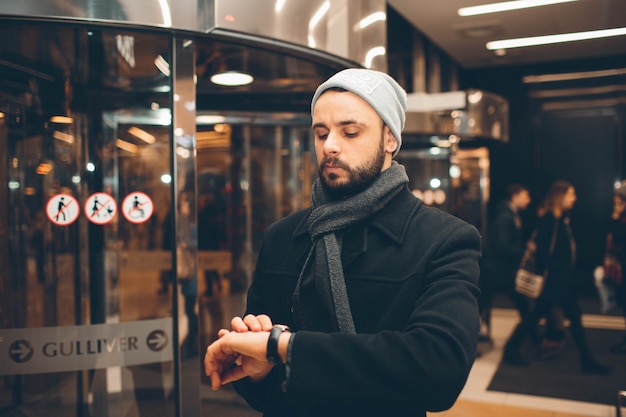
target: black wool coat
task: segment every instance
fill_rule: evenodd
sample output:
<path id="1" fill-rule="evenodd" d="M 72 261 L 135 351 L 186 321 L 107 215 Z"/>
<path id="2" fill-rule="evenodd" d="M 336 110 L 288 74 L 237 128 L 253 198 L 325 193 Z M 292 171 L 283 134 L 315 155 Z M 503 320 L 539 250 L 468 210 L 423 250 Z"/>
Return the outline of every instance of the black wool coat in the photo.
<path id="1" fill-rule="evenodd" d="M 275 324 L 288 324 L 295 332 L 291 342 L 287 366 L 276 366 L 264 380 L 255 383 L 247 379 L 235 383 L 235 388 L 251 406 L 269 416 L 425 416 L 426 411 L 440 411 L 451 407 L 463 388 L 476 355 L 479 320 L 477 305 L 480 249 L 480 236 L 474 227 L 443 211 L 425 206 L 406 188 L 384 208 L 367 221 L 343 232 L 342 260 L 348 296 L 357 335 L 335 333 L 334 313 L 309 294 L 299 302 L 304 311 L 292 311 L 294 289 L 311 244 L 306 222 L 311 209 L 295 213 L 270 226 L 261 248 L 253 281 L 248 293 L 247 313 L 269 315 Z M 294 319 L 298 313 L 304 313 L 305 322 Z"/>

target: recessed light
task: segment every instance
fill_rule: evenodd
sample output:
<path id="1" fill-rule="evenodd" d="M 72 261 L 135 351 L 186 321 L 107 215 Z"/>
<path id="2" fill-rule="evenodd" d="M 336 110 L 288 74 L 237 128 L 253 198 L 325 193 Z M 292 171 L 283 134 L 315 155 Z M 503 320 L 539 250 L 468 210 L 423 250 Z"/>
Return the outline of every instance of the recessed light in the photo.
<path id="1" fill-rule="evenodd" d="M 212 83 L 219 85 L 228 86 L 236 86 L 247 85 L 253 82 L 254 78 L 249 74 L 241 72 L 232 71 L 225 72 L 213 75 L 210 79 Z"/>
<path id="2" fill-rule="evenodd" d="M 60 124 L 71 124 L 73 123 L 73 119 L 72 117 L 64 116 L 53 116 L 50 118 L 50 122 Z"/>
<path id="3" fill-rule="evenodd" d="M 578 0 L 515 0 L 509 1 L 461 8 L 457 12 L 459 16 L 470 16 L 493 13 L 509 11 L 527 8 L 544 6 L 575 1 Z"/>
<path id="4" fill-rule="evenodd" d="M 621 27 L 617 28 L 591 31 L 539 36 L 492 41 L 486 43 L 486 48 L 492 50 L 516 48 L 570 42 L 620 36 L 626 36 L 626 27 Z"/>

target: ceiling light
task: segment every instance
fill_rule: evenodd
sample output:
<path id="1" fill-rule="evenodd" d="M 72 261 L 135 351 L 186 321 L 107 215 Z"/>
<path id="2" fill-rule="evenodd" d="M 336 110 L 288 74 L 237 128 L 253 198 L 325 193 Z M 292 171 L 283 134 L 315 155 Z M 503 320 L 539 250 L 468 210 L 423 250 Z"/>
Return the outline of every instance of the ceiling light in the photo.
<path id="1" fill-rule="evenodd" d="M 330 1 L 326 0 L 314 14 L 311 18 L 308 24 L 309 31 L 313 31 L 317 25 L 328 11 L 330 8 Z"/>
<path id="2" fill-rule="evenodd" d="M 357 26 L 359 29 L 363 29 L 372 24 L 378 22 L 382 22 L 386 21 L 386 13 L 381 11 L 378 11 L 367 16 L 360 20 Z"/>
<path id="3" fill-rule="evenodd" d="M 136 137 L 149 144 L 154 144 L 156 140 L 155 136 L 149 133 L 144 130 L 134 126 L 128 129 L 128 133 Z"/>
<path id="4" fill-rule="evenodd" d="M 326 0 L 314 14 L 311 18 L 308 24 L 308 33 L 307 37 L 308 41 L 308 46 L 315 49 L 316 45 L 315 38 L 313 33 L 317 25 L 322 19 L 326 14 L 330 8 L 330 1 Z"/>
<path id="5" fill-rule="evenodd" d="M 197 115 L 196 118 L 196 123 L 199 124 L 212 124 L 221 123 L 225 121 L 225 117 L 224 116 L 216 115 Z"/>
<path id="6" fill-rule="evenodd" d="M 167 77 L 169 77 L 171 72 L 170 69 L 169 63 L 167 61 L 162 55 L 159 55 L 155 58 L 154 63 L 155 65 L 161 73 Z"/>
<path id="7" fill-rule="evenodd" d="M 225 72 L 213 75 L 210 79 L 212 83 L 219 85 L 228 86 L 236 86 L 247 85 L 253 82 L 254 78 L 249 74 L 241 72 L 232 71 Z"/>
<path id="8" fill-rule="evenodd" d="M 63 141 L 67 143 L 72 144 L 74 143 L 74 138 L 72 135 L 62 132 L 58 131 L 54 131 L 52 135 L 54 138 Z"/>
<path id="9" fill-rule="evenodd" d="M 620 28 L 591 31 L 571 33 L 520 38 L 493 41 L 486 43 L 486 48 L 490 50 L 507 49 L 532 46 L 578 41 L 609 37 L 621 36 L 626 35 L 626 27 Z"/>
<path id="10" fill-rule="evenodd" d="M 386 53 L 386 48 L 383 46 L 379 46 L 377 47 L 372 48 L 366 53 L 365 62 L 365 67 L 367 68 L 371 68 L 373 59 L 378 56 L 384 56 Z"/>
<path id="11" fill-rule="evenodd" d="M 280 13 L 282 10 L 285 4 L 286 0 L 276 0 L 274 8 L 276 13 Z"/>
<path id="12" fill-rule="evenodd" d="M 118 138 L 116 142 L 116 146 L 121 149 L 131 153 L 137 153 L 138 149 L 137 145 L 124 141 L 123 140 Z"/>
<path id="13" fill-rule="evenodd" d="M 71 117 L 65 116 L 53 116 L 50 118 L 50 122 L 54 123 L 63 124 L 69 124 L 73 123 L 73 119 Z"/>
<path id="14" fill-rule="evenodd" d="M 579 72 L 554 74 L 538 75 L 530 75 L 522 78 L 522 82 L 527 84 L 530 83 L 537 83 L 558 81 L 562 81 L 584 79 L 603 77 L 608 77 L 624 75 L 626 74 L 626 68 L 621 68 L 617 69 Z"/>
<path id="15" fill-rule="evenodd" d="M 172 23 L 171 12 L 168 3 L 166 0 L 159 0 L 159 4 L 161 8 L 164 24 L 164 26 L 168 27 L 172 27 Z"/>
<path id="16" fill-rule="evenodd" d="M 497 3 L 487 4 L 476 6 L 460 8 L 457 12 L 459 16 L 470 16 L 493 13 L 535 7 L 568 2 L 576 1 L 578 0 L 517 0 L 511 1 Z"/>
<path id="17" fill-rule="evenodd" d="M 43 162 L 39 164 L 36 169 L 36 173 L 40 175 L 47 175 L 52 169 L 52 165 L 47 163 L 43 163 Z"/>

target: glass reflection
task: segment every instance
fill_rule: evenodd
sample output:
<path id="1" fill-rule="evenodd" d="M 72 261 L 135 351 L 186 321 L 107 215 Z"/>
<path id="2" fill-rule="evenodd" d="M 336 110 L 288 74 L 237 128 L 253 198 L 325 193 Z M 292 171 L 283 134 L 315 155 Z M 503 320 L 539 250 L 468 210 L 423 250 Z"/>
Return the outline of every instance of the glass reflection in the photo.
<path id="1" fill-rule="evenodd" d="M 153 64 L 157 55 L 168 57 L 169 42 L 166 37 L 141 33 L 106 31 L 10 24 L 0 26 L 0 68 L 2 72 L 0 110 L 0 146 L 3 165 L 0 180 L 7 185 L 0 197 L 0 231 L 0 270 L 0 328 L 5 342 L 12 343 L 14 355 L 0 369 L 4 376 L 0 383 L 0 409 L 37 416 L 55 410 L 62 415 L 141 415 L 147 404 L 161 401 L 162 415 L 172 415 L 175 409 L 167 398 L 173 389 L 172 348 L 165 348 L 153 334 L 147 340 L 158 352 L 141 360 L 127 357 L 141 346 L 133 323 L 162 319 L 172 321 L 172 300 L 158 298 L 159 266 L 154 265 L 141 271 L 123 260 L 130 250 L 144 250 L 147 254 L 159 247 L 162 238 L 155 227 L 163 222 L 169 204 L 170 186 L 159 179 L 169 173 L 169 125 L 130 119 L 152 112 L 152 102 L 167 110 L 169 81 Z M 137 190 L 149 196 L 154 203 L 144 222 L 129 222 L 122 200 Z M 138 127 L 152 135 L 153 141 L 136 135 Z M 151 313 L 145 313 L 145 304 L 152 304 Z M 155 289 L 146 297 L 149 285 Z M 136 298 L 138 290 L 145 296 Z M 130 146 L 117 146 L 122 141 Z M 106 328 L 93 327 L 106 323 Z"/>

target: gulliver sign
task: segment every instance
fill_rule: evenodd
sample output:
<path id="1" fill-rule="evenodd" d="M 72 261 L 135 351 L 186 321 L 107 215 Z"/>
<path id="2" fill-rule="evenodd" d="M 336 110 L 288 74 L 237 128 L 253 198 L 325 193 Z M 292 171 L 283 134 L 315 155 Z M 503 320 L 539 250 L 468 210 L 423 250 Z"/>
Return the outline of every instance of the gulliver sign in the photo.
<path id="1" fill-rule="evenodd" d="M 12 329 L 0 329 L 0 375 L 9 375 L 60 372 L 104 368 L 115 366 L 126 366 L 174 360 L 171 340 L 172 318 L 94 325 Z"/>

